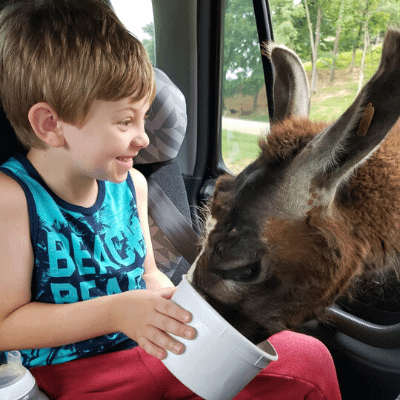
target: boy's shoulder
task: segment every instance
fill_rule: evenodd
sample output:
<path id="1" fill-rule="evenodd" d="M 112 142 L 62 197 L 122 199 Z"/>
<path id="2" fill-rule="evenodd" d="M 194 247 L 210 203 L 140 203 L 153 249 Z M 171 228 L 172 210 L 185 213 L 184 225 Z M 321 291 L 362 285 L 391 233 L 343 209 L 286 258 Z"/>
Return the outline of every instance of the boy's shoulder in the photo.
<path id="1" fill-rule="evenodd" d="M 4 215 L 8 213 L 16 214 L 17 213 L 21 213 L 22 209 L 21 206 L 26 208 L 27 204 L 25 194 L 21 186 L 13 179 L 4 173 L 0 171 L 0 190 L 1 194 L 0 199 L 0 215 Z"/>
<path id="2" fill-rule="evenodd" d="M 147 181 L 145 177 L 141 172 L 134 168 L 132 168 L 129 172 L 133 182 L 136 190 L 143 190 L 147 191 Z"/>
<path id="3" fill-rule="evenodd" d="M 144 175 L 139 171 L 134 168 L 132 168 L 129 172 L 132 179 L 135 190 L 138 206 L 147 207 L 148 195 L 148 190 L 147 181 Z"/>

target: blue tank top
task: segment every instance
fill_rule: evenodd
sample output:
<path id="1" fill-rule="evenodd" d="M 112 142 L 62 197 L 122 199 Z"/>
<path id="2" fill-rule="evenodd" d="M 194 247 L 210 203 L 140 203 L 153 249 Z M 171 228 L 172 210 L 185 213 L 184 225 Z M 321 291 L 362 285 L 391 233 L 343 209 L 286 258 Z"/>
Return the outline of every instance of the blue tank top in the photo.
<path id="1" fill-rule="evenodd" d="M 73 205 L 63 200 L 51 191 L 28 160 L 23 155 L 17 155 L 8 160 L 1 166 L 0 170 L 17 181 L 25 192 L 29 211 L 31 240 L 35 259 L 32 281 L 32 301 L 61 304 L 83 301 L 97 297 L 114 294 L 130 290 L 145 289 L 143 263 L 147 253 L 138 215 L 134 185 L 129 174 L 126 181 L 118 184 L 106 181 L 98 181 L 98 196 L 95 204 L 88 208 Z M 120 332 L 115 333 L 60 347 L 26 350 L 21 351 L 24 366 L 28 368 L 45 365 L 64 363 L 76 359 L 134 347 L 137 343 Z"/>

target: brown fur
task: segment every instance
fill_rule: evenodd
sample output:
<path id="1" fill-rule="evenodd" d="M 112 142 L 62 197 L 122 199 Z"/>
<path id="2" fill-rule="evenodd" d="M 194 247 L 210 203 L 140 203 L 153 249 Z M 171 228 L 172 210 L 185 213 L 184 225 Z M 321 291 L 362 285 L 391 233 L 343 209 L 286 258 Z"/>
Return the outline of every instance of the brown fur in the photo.
<path id="1" fill-rule="evenodd" d="M 195 273 L 195 284 L 213 306 L 238 329 L 255 343 L 280 330 L 297 327 L 310 318 L 323 317 L 324 309 L 345 293 L 351 296 L 358 277 L 369 271 L 380 271 L 397 267 L 397 256 L 400 251 L 400 193 L 399 132 L 400 126 L 396 125 L 381 147 L 366 162 L 360 166 L 340 190 L 340 194 L 330 211 L 318 204 L 318 191 L 310 192 L 309 204 L 316 203 L 302 220 L 290 220 L 270 217 L 266 225 L 261 228 L 262 252 L 268 254 L 268 264 L 279 263 L 279 268 L 273 270 L 273 280 L 254 286 L 251 293 L 233 284 L 228 285 L 213 275 L 203 273 L 221 261 L 211 252 L 211 245 L 218 254 L 233 253 L 229 246 L 235 235 L 242 236 L 237 227 L 228 233 L 226 228 L 237 204 L 237 193 L 234 189 L 235 178 L 226 174 L 218 179 L 211 207 L 211 217 L 217 221 L 215 229 L 206 237 L 204 245 L 205 251 L 199 261 Z M 255 164 L 277 165 L 291 159 L 302 150 L 313 137 L 328 125 L 298 118 L 286 120 L 274 126 L 268 138 L 260 142 L 261 154 Z M 270 284 L 275 285 L 270 297 L 271 310 L 260 300 L 270 288 Z M 265 312 L 265 320 L 260 321 L 256 308 L 261 306 Z M 242 251 L 257 252 L 248 246 Z M 245 299 L 255 307 L 247 307 Z M 240 309 L 236 308 L 236 304 L 241 304 Z M 235 214 L 236 221 L 241 216 Z M 258 322 L 266 329 L 266 334 Z"/>
<path id="2" fill-rule="evenodd" d="M 290 247 L 286 253 L 295 265 L 298 258 L 309 258 L 311 265 L 321 265 L 325 253 L 317 255 L 320 248 L 315 237 L 311 238 L 311 229 L 316 229 L 334 249 L 340 247 L 342 271 L 345 265 L 354 265 L 354 274 L 360 274 L 364 272 L 384 270 L 388 268 L 397 268 L 397 257 L 400 251 L 400 123 L 396 123 L 387 138 L 373 155 L 355 171 L 345 186 L 341 190 L 341 195 L 335 204 L 336 214 L 335 220 L 323 216 L 327 211 L 316 207 L 311 210 L 303 224 L 295 226 L 288 221 L 270 220 L 266 233 L 266 239 L 271 242 L 280 242 L 281 253 L 285 245 Z M 272 128 L 271 135 L 260 144 L 264 157 L 282 160 L 303 148 L 316 135 L 328 124 L 295 118 L 286 120 Z M 310 193 L 309 205 L 312 205 L 318 194 Z"/>
<path id="3" fill-rule="evenodd" d="M 399 144 L 400 134 L 400 125 L 396 124 L 385 141 L 372 157 L 367 160 L 361 167 L 357 169 L 342 192 L 341 201 L 337 205 L 339 211 L 343 218 L 351 222 L 355 238 L 360 242 L 367 253 L 364 260 L 365 268 L 373 270 L 398 266 L 393 263 L 400 251 L 400 158 L 400 148 Z"/>
<path id="4" fill-rule="evenodd" d="M 259 143 L 263 155 L 268 159 L 277 163 L 290 159 L 307 145 L 312 138 L 323 130 L 327 126 L 327 122 L 313 122 L 305 118 L 294 118 L 292 119 L 287 119 L 275 125 L 272 125 L 270 134 L 266 138 L 262 138 Z"/>

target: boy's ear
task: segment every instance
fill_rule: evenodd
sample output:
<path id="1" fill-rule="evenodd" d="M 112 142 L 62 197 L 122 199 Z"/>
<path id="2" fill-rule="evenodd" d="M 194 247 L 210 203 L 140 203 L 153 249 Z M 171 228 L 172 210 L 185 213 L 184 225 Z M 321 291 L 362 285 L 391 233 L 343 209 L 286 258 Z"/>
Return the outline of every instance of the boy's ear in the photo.
<path id="1" fill-rule="evenodd" d="M 60 123 L 61 122 L 58 115 L 48 103 L 41 102 L 33 105 L 28 113 L 28 118 L 32 128 L 38 137 L 50 147 L 60 147 L 64 146 L 65 142 Z"/>

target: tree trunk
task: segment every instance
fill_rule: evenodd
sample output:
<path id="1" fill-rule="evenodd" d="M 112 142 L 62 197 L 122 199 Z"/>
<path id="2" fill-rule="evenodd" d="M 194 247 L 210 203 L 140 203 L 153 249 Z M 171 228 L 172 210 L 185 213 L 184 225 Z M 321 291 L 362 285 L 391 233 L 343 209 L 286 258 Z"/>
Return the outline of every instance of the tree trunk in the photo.
<path id="1" fill-rule="evenodd" d="M 349 71 L 352 72 L 354 68 L 356 52 L 357 48 L 356 44 L 353 48 L 352 53 L 351 63 L 350 64 Z"/>
<path id="2" fill-rule="evenodd" d="M 320 3 L 318 6 L 317 18 L 316 27 L 316 34 L 314 46 L 315 46 L 315 59 L 314 66 L 315 64 L 314 73 L 312 76 L 312 85 L 313 89 L 312 93 L 316 93 L 317 84 L 317 80 L 318 76 L 317 71 L 318 49 L 320 41 L 321 22 L 322 18 L 322 9 Z"/>
<path id="3" fill-rule="evenodd" d="M 364 71 L 364 67 L 366 54 L 369 43 L 369 39 L 368 24 L 370 15 L 369 10 L 369 0 L 366 0 L 364 12 L 365 20 L 363 28 L 364 34 L 364 45 L 362 58 L 361 63 L 359 79 L 359 82 L 357 94 L 361 91 L 363 85 Z"/>
<path id="4" fill-rule="evenodd" d="M 367 50 L 369 43 L 368 23 L 368 19 L 367 19 L 364 25 L 364 46 L 361 63 L 360 73 L 359 78 L 359 82 L 357 94 L 361 91 L 363 84 L 364 73 L 365 59 Z"/>
<path id="5" fill-rule="evenodd" d="M 260 90 L 256 90 L 253 96 L 253 113 L 257 111 L 258 105 L 257 106 L 258 101 L 258 97 L 259 97 Z"/>
<path id="6" fill-rule="evenodd" d="M 333 53 L 333 58 L 332 62 L 330 78 L 329 83 L 333 83 L 334 79 L 336 59 L 338 54 L 338 48 L 340 35 L 342 27 L 342 22 L 344 10 L 345 0 L 341 0 L 338 19 L 337 22 L 337 26 L 335 39 Z"/>
<path id="7" fill-rule="evenodd" d="M 318 47 L 320 39 L 320 30 L 322 15 L 322 11 L 321 6 L 322 5 L 318 4 L 318 9 L 316 27 L 316 36 L 314 41 L 313 27 L 311 21 L 308 7 L 307 0 L 304 0 L 307 18 L 310 37 L 312 57 L 312 69 L 311 86 L 310 90 L 312 94 L 316 92 L 317 82 L 317 59 Z"/>
<path id="8" fill-rule="evenodd" d="M 354 68 L 356 53 L 361 36 L 362 31 L 363 29 L 363 25 L 361 21 L 360 23 L 357 38 L 357 39 L 353 48 L 352 53 L 352 58 L 350 66 L 350 72 L 352 72 Z"/>

